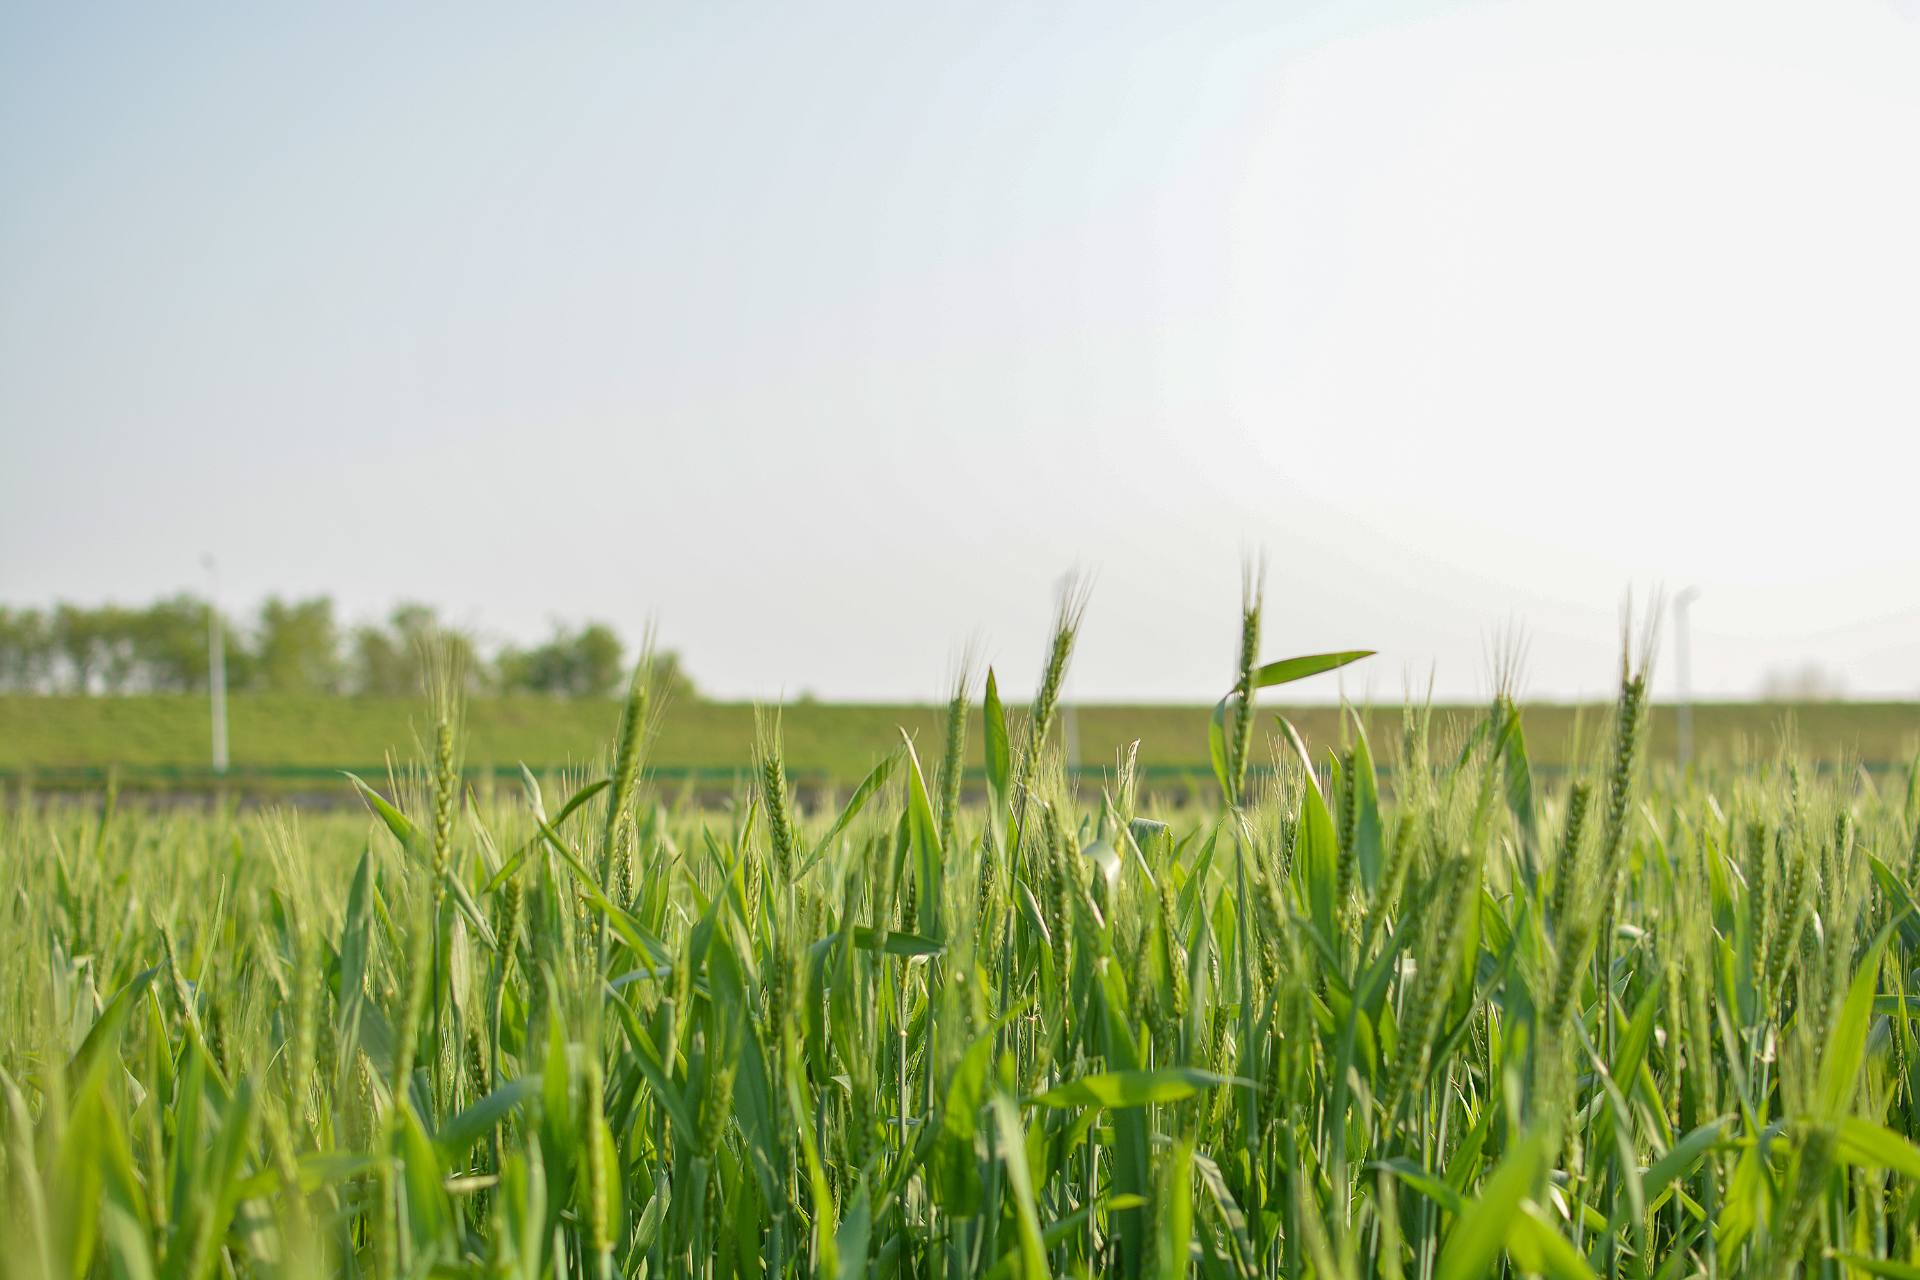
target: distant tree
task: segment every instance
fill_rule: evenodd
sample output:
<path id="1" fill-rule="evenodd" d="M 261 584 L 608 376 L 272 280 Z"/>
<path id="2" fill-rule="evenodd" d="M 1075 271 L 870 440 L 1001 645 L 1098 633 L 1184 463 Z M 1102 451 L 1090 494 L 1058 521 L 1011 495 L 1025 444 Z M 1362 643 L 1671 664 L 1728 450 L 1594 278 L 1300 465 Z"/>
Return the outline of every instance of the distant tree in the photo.
<path id="1" fill-rule="evenodd" d="M 674 701 L 696 701 L 700 695 L 691 677 L 686 673 L 678 653 L 673 651 L 656 651 L 652 660 L 652 677 L 655 691 Z"/>
<path id="2" fill-rule="evenodd" d="M 609 695 L 621 687 L 625 681 L 622 641 L 614 631 L 604 624 L 594 623 L 586 626 L 574 635 L 572 647 L 573 689 L 575 696 Z"/>
<path id="3" fill-rule="evenodd" d="M 608 625 L 594 623 L 573 631 L 558 625 L 549 641 L 529 649 L 504 648 L 497 657 L 496 670 L 501 691 L 574 698 L 618 695 L 624 691 L 632 669 L 624 658 L 619 637 Z M 677 652 L 656 650 L 651 657 L 651 680 L 656 695 L 684 701 L 698 698 L 695 686 L 685 672 Z"/>
<path id="4" fill-rule="evenodd" d="M 140 612 L 136 620 L 135 645 L 144 686 L 156 692 L 187 693 L 206 689 L 208 654 L 208 603 L 182 593 L 159 601 Z M 243 674 L 248 664 L 242 652 L 239 638 L 230 627 L 224 629 L 231 683 L 245 683 L 235 679 L 235 673 Z"/>
<path id="5" fill-rule="evenodd" d="M 94 649 L 101 685 L 108 694 L 127 693 L 137 686 L 143 673 L 140 658 L 139 641 L 142 623 L 142 611 L 111 605 L 105 605 L 91 611 Z"/>
<path id="6" fill-rule="evenodd" d="M 93 691 L 94 678 L 102 664 L 101 641 L 97 611 L 62 603 L 56 605 L 51 622 L 51 634 L 55 652 L 64 663 L 69 689 L 72 693 L 85 694 Z"/>
<path id="7" fill-rule="evenodd" d="M 343 673 L 339 636 L 331 599 L 323 596 L 289 603 L 270 597 L 261 608 L 257 630 L 253 683 L 260 688 L 283 693 L 338 693 Z"/>
<path id="8" fill-rule="evenodd" d="M 5 611 L 8 620 L 0 629 L 0 686 L 39 691 L 63 687 L 73 693 L 186 692 L 206 687 L 206 605 L 190 596 L 178 595 L 139 609 L 109 605 L 86 607 L 60 603 L 50 615 L 28 609 Z M 250 657 L 230 626 L 227 644 L 230 682 L 244 684 Z"/>
<path id="9" fill-rule="evenodd" d="M 497 663 L 500 686 L 509 691 L 535 693 L 559 697 L 608 696 L 621 686 L 624 676 L 621 641 L 611 628 L 594 622 L 574 632 L 558 626 L 549 642 L 524 651 L 510 647 L 502 651 Z"/>
<path id="10" fill-rule="evenodd" d="M 445 625 L 430 605 L 400 603 L 383 623 L 360 625 L 343 637 L 329 597 L 290 601 L 273 596 L 262 605 L 252 634 L 223 620 L 229 689 L 415 697 L 425 690 L 428 664 L 443 662 L 462 672 L 469 694 L 492 688 L 570 698 L 614 696 L 624 689 L 629 670 L 618 633 L 602 622 L 571 628 L 558 624 L 548 642 L 526 649 L 505 646 L 491 663 L 485 662 L 471 633 Z M 207 689 L 208 604 L 188 594 L 176 594 L 140 608 L 59 604 L 50 611 L 0 606 L 0 691 L 102 693 L 194 693 Z M 650 659 L 656 693 L 685 700 L 698 696 L 676 653 L 657 650 Z"/>
<path id="11" fill-rule="evenodd" d="M 351 688 L 358 694 L 392 696 L 417 692 L 418 684 L 413 657 L 402 642 L 389 630 L 377 625 L 362 625 L 353 631 L 349 663 Z"/>
<path id="12" fill-rule="evenodd" d="M 21 693 L 42 692 L 50 688 L 56 652 L 50 620 L 40 610 L 29 608 L 12 609 L 0 605 L 0 689 Z"/>
<path id="13" fill-rule="evenodd" d="M 358 694 L 382 696 L 415 696 L 425 690 L 427 653 L 438 645 L 456 667 L 464 672 L 469 692 L 483 688 L 488 674 L 471 634 L 442 624 L 431 606 L 411 602 L 398 605 L 390 615 L 386 626 L 366 625 L 355 629 L 351 645 L 349 686 Z"/>

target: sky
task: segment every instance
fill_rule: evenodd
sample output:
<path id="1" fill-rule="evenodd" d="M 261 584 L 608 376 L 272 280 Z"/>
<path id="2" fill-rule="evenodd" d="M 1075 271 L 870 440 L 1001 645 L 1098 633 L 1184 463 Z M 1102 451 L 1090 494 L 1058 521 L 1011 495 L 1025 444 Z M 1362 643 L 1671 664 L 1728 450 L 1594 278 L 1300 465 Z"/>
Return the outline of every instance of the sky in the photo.
<path id="1" fill-rule="evenodd" d="M 1481 698 L 1505 637 L 1526 637 L 1525 694 L 1542 700 L 1603 695 L 1618 671 L 1622 602 L 1692 589 L 1692 686 L 1700 697 L 1751 697 L 1771 672 L 1814 663 L 1854 696 L 1920 697 L 1920 165 L 1920 0 L 1441 3 L 983 3 L 0 6 L 0 602 L 137 601 L 209 585 L 235 611 L 277 594 L 332 593 L 349 621 L 419 598 L 490 637 L 534 640 L 558 620 L 604 619 L 634 637 L 651 621 L 707 693 L 733 698 L 938 699 L 970 643 L 1015 693 L 1033 686 L 1060 576 L 1079 569 L 1094 585 L 1068 695 L 1080 701 L 1212 699 L 1232 680 L 1243 563 L 1266 556 L 1266 657 L 1365 646 L 1379 656 L 1320 682 L 1320 696 Z M 1656 696 L 1674 694 L 1673 627 L 1656 659 Z"/>

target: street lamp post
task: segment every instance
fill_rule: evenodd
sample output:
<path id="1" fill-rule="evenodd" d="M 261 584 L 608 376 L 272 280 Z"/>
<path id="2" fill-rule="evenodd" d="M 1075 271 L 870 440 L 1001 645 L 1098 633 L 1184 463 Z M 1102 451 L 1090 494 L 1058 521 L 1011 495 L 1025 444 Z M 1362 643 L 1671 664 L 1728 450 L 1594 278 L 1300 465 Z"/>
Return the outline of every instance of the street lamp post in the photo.
<path id="1" fill-rule="evenodd" d="M 208 624 L 210 717 L 211 721 L 211 762 L 215 775 L 225 775 L 229 765 L 227 735 L 225 658 L 221 620 L 218 602 L 219 591 L 216 562 L 210 554 L 202 558 L 209 577 Z"/>

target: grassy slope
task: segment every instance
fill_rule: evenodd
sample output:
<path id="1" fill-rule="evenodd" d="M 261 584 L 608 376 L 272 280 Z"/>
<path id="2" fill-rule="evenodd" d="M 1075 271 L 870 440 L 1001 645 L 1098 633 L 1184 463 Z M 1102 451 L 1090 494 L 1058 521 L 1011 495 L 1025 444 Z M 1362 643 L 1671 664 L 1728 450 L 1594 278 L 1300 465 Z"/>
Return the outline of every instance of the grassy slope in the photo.
<path id="1" fill-rule="evenodd" d="M 197 766 L 207 755 L 206 705 L 197 697 L 35 698 L 0 696 L 0 770 L 81 766 Z M 411 756 L 424 706 L 415 700 L 312 698 L 251 695 L 232 699 L 229 730 L 236 766 L 372 766 L 391 750 Z M 1807 705 L 1723 704 L 1699 707 L 1695 739 L 1702 754 L 1771 753 L 1790 721 L 1806 754 L 1827 760 L 1849 754 L 1870 762 L 1907 761 L 1920 741 L 1920 704 L 1830 704 Z M 558 766 L 595 759 L 618 722 L 617 704 L 516 698 L 478 701 L 469 708 L 467 732 L 469 764 Z M 853 779 L 897 740 L 897 725 L 915 734 L 924 755 L 938 753 L 941 734 L 939 708 L 853 704 L 788 706 L 783 715 L 788 760 L 793 770 Z M 1205 767 L 1206 709 L 1174 706 L 1086 706 L 1077 710 L 1080 762 L 1106 765 L 1126 742 L 1138 738 L 1143 765 Z M 650 758 L 660 766 L 743 766 L 752 738 L 752 708 L 747 704 L 681 703 L 668 708 Z M 1565 762 L 1581 720 L 1587 746 L 1597 745 L 1606 727 L 1601 709 L 1545 705 L 1525 710 L 1530 752 L 1536 764 L 1551 766 Z M 1334 708 L 1286 709 L 1310 743 L 1332 742 L 1338 733 Z M 1399 734 L 1399 711 L 1391 707 L 1370 717 L 1370 733 L 1384 757 Z M 1672 755 L 1672 713 L 1661 707 L 1655 711 L 1650 746 L 1657 756 Z M 1447 741 L 1456 714 L 1440 709 L 1439 741 Z M 980 737 L 976 722 L 968 747 L 977 765 Z"/>

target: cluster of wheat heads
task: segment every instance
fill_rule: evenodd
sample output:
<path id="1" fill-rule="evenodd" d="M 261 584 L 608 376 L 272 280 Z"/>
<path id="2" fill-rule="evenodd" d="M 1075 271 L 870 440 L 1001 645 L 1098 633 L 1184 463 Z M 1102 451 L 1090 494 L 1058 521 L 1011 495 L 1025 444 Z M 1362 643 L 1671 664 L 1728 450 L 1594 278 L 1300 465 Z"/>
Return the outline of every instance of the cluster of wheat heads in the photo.
<path id="1" fill-rule="evenodd" d="M 901 740 L 853 793 L 805 813 L 790 789 L 777 716 L 760 723 L 753 786 L 725 810 L 665 804 L 646 783 L 645 753 L 659 710 L 642 663 L 602 769 L 499 797 L 461 794 L 458 679 L 441 678 L 416 763 L 360 790 L 373 816 L 148 812 L 20 803 L 0 820 L 0 1278 L 187 1280 L 257 1275 L 553 1279 L 629 1276 L 1617 1276 L 1920 1275 L 1920 1046 L 1916 1046 L 1916 786 L 1782 760 L 1679 776 L 1644 765 L 1645 670 L 1632 666 L 1588 773 L 1552 787 L 1531 775 L 1518 707 L 1505 692 L 1462 740 L 1437 742 L 1416 707 L 1395 744 L 1369 743 L 1356 715 L 1343 742 L 1311 744 L 1256 710 L 1257 692 L 1358 655 L 1259 662 L 1260 598 L 1249 590 L 1235 682 L 1212 719 L 1217 807 L 1156 812 L 1123 757 L 1100 782 L 1071 782 L 1053 726 L 1085 599 L 1064 600 L 1031 707 L 1009 714 L 992 671 L 955 689 L 938 762 Z M 985 801 L 966 802 L 960 760 L 982 694 Z M 1249 773 L 1263 741 L 1278 768 Z"/>

